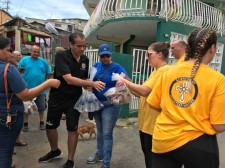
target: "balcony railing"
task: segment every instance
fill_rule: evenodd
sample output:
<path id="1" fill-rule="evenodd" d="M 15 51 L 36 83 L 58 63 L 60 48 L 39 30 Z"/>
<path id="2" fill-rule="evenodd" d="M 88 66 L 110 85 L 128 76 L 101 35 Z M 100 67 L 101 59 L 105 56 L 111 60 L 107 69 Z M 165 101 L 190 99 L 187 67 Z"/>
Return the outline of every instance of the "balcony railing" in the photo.
<path id="1" fill-rule="evenodd" d="M 84 33 L 86 36 L 102 22 L 113 18 L 136 17 L 143 17 L 156 16 L 164 19 L 179 22 L 191 26 L 202 28 L 207 28 L 212 29 L 222 34 L 225 30 L 225 15 L 221 11 L 202 2 L 197 0 L 100 0 L 96 8 L 84 29 Z"/>

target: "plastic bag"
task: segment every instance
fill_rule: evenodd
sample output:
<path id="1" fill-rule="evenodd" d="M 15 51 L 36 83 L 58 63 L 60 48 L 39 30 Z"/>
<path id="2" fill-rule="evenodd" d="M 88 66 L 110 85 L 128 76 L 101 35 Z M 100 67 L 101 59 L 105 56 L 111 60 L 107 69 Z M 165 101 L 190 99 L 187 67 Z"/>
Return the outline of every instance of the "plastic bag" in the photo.
<path id="1" fill-rule="evenodd" d="M 97 98 L 92 92 L 93 91 L 84 90 L 83 88 L 83 92 L 82 94 L 76 103 L 74 107 L 74 109 L 75 109 L 82 113 L 83 112 L 94 112 L 99 110 L 103 108 L 104 106 Z M 92 67 L 90 71 L 90 78 L 92 81 L 94 77 L 97 71 L 98 70 L 94 67 Z"/>
<path id="2" fill-rule="evenodd" d="M 31 101 L 23 101 L 24 107 L 24 111 L 26 114 L 30 114 L 33 115 L 37 110 L 38 112 L 38 108 L 35 102 L 33 102 L 37 99 L 35 98 Z"/>
<path id="3" fill-rule="evenodd" d="M 132 99 L 132 97 L 130 91 L 124 82 L 120 81 L 117 81 L 116 84 L 116 91 L 119 101 L 120 104 L 130 103 Z"/>
<path id="4" fill-rule="evenodd" d="M 94 112 L 99 110 L 103 108 L 104 106 L 97 98 L 92 92 L 93 91 L 84 90 L 83 88 L 83 92 L 82 94 L 76 103 L 74 107 L 74 109 L 75 109 L 82 113 L 83 112 Z"/>
<path id="5" fill-rule="evenodd" d="M 115 104 L 117 104 L 118 106 L 119 102 L 120 104 L 119 99 L 116 92 L 116 87 L 113 87 L 109 89 L 104 93 L 104 95 L 110 103 Z"/>
<path id="6" fill-rule="evenodd" d="M 112 76 L 112 81 L 117 80 L 116 85 L 115 87 L 111 88 L 107 91 L 104 94 L 104 95 L 110 103 L 115 104 L 121 104 L 130 103 L 132 99 L 130 91 L 124 82 L 120 81 L 119 79 L 123 78 L 122 76 L 117 73 L 113 73 Z"/>

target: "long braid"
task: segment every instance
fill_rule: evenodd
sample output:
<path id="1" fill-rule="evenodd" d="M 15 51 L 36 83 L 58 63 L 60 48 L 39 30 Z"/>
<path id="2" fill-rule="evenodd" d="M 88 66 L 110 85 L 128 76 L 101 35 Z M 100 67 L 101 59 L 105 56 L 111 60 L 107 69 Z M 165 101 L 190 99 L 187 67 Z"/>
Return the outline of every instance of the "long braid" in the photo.
<path id="1" fill-rule="evenodd" d="M 194 57 L 192 56 L 190 57 L 196 59 L 196 60 L 193 67 L 191 71 L 190 80 L 188 86 L 190 94 L 192 90 L 192 86 L 191 82 L 195 76 L 196 73 L 199 68 L 200 65 L 202 61 L 202 59 L 204 55 L 207 51 L 208 50 L 208 46 L 206 46 L 206 44 L 209 38 L 214 32 L 209 30 L 210 31 L 206 30 L 202 29 L 204 30 L 199 31 L 196 37 L 195 42 L 195 46 L 197 47 L 193 47 L 195 48 Z M 197 42 L 197 45 L 196 44 Z"/>

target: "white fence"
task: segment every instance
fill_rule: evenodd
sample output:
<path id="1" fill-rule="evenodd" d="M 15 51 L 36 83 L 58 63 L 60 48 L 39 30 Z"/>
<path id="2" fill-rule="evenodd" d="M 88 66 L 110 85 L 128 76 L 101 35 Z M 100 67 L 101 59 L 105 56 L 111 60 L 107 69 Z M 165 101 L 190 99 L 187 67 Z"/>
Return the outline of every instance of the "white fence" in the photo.
<path id="1" fill-rule="evenodd" d="M 99 49 L 87 49 L 87 51 L 86 49 L 84 53 L 89 59 L 89 71 L 90 69 L 95 63 L 99 61 L 98 50 Z"/>
<path id="2" fill-rule="evenodd" d="M 132 82 L 136 83 L 137 84 L 143 84 L 144 81 L 148 78 L 150 74 L 153 70 L 153 68 L 151 68 L 146 58 L 147 50 L 137 49 L 133 49 L 133 59 Z M 137 111 L 139 107 L 139 98 L 132 96 L 132 102 L 130 104 L 129 109 L 130 107 L 130 112 L 135 111 Z"/>
<path id="3" fill-rule="evenodd" d="M 86 37 L 103 21 L 109 20 L 113 18 L 136 17 L 142 17 L 155 16 L 166 19 L 166 20 L 170 20 L 186 24 L 187 25 L 202 28 L 207 28 L 212 29 L 222 34 L 225 30 L 225 15 L 221 11 L 202 2 L 198 0 L 100 0 L 84 29 L 84 33 Z"/>

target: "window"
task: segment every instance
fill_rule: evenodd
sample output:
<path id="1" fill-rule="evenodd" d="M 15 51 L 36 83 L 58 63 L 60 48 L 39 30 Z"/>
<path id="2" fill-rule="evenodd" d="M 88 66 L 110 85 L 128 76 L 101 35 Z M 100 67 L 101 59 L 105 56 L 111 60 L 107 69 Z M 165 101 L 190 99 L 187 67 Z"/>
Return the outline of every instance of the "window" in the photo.
<path id="1" fill-rule="evenodd" d="M 72 25 L 68 25 L 68 31 L 71 32 L 72 32 Z"/>
<path id="2" fill-rule="evenodd" d="M 61 27 L 61 24 L 57 23 L 55 23 L 55 27 Z"/>

